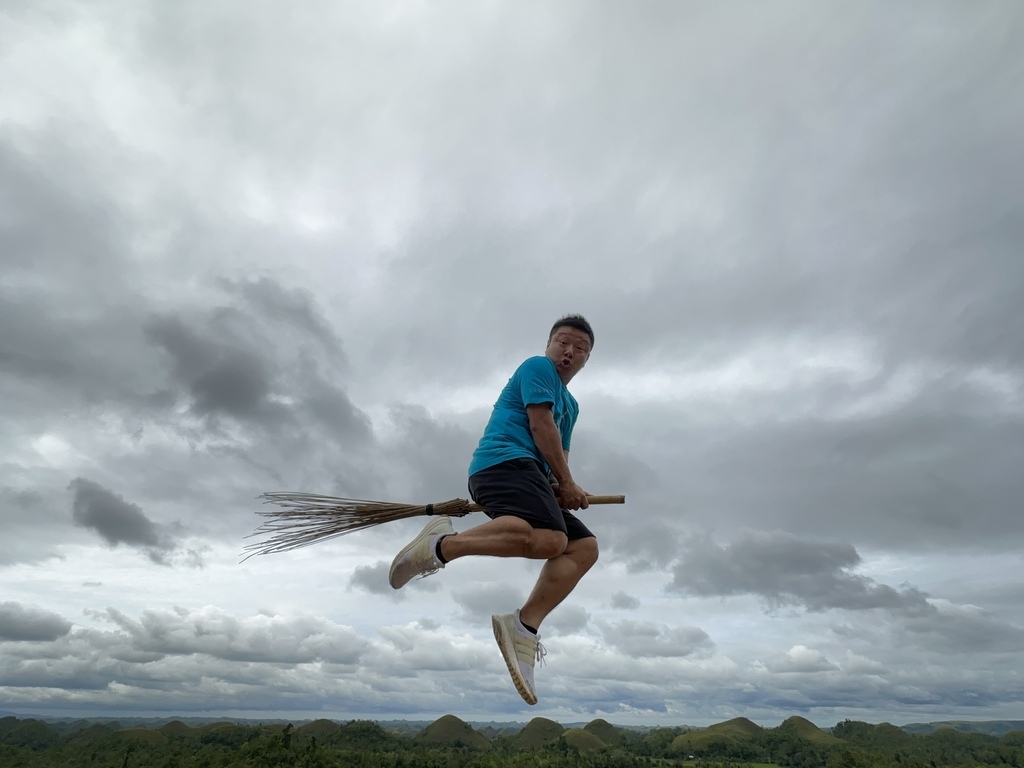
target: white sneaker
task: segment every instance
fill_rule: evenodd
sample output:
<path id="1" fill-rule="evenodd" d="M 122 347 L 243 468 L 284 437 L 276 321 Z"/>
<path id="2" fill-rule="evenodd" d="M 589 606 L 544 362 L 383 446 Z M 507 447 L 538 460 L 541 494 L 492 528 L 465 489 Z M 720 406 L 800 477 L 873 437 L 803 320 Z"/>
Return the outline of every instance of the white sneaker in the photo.
<path id="1" fill-rule="evenodd" d="M 424 578 L 445 567 L 434 553 L 437 537 L 454 533 L 451 519 L 446 516 L 439 516 L 429 522 L 417 536 L 405 547 L 400 551 L 393 561 L 389 573 L 389 583 L 395 589 L 399 589 L 415 577 Z"/>
<path id="2" fill-rule="evenodd" d="M 494 635 L 516 689 L 528 704 L 534 705 L 538 702 L 534 681 L 535 662 L 539 661 L 543 664 L 543 660 L 546 653 L 544 646 L 539 642 L 540 636 L 531 632 L 525 628 L 519 618 L 519 609 L 514 614 L 492 615 L 492 624 Z"/>

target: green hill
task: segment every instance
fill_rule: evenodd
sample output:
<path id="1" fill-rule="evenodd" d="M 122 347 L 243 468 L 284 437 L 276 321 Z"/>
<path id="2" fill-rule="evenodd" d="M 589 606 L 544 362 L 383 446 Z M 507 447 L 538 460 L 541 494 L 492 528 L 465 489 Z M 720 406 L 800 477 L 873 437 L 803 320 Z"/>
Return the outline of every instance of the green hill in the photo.
<path id="1" fill-rule="evenodd" d="M 95 723 L 74 733 L 67 738 L 67 744 L 71 746 L 79 746 L 95 742 L 104 739 L 115 731 L 105 724 Z"/>
<path id="2" fill-rule="evenodd" d="M 880 723 L 875 725 L 873 729 L 875 740 L 880 743 L 891 742 L 906 742 L 912 740 L 912 736 L 902 729 L 889 723 Z"/>
<path id="3" fill-rule="evenodd" d="M 376 722 L 364 720 L 354 720 L 341 725 L 332 731 L 327 725 L 321 725 L 316 736 L 317 744 L 354 751 L 386 751 L 406 743 L 408 737 L 390 732 Z"/>
<path id="4" fill-rule="evenodd" d="M 704 729 L 691 731 L 678 736 L 671 742 L 670 749 L 678 753 L 690 753 L 704 751 L 710 744 L 720 744 L 733 745 L 748 741 L 764 733 L 764 729 L 746 718 L 742 717 L 711 725 Z"/>
<path id="5" fill-rule="evenodd" d="M 415 737 L 414 741 L 419 744 L 443 746 L 466 746 L 477 749 L 487 749 L 490 745 L 489 741 L 465 722 L 453 715 L 445 715 L 430 725 Z"/>
<path id="6" fill-rule="evenodd" d="M 1024 747 L 1024 730 L 1016 730 L 1005 733 L 1000 739 L 1003 744 L 1013 747 Z"/>
<path id="7" fill-rule="evenodd" d="M 587 752 L 607 748 L 606 744 L 594 734 L 582 728 L 572 728 L 565 731 L 562 736 L 566 743 L 582 752 Z"/>
<path id="8" fill-rule="evenodd" d="M 775 730 L 781 733 L 789 734 L 816 744 L 835 744 L 842 743 L 842 740 L 824 731 L 810 721 L 798 716 L 792 716 L 779 725 Z"/>
<path id="9" fill-rule="evenodd" d="M 197 733 L 197 729 L 191 727 L 179 720 L 173 720 L 161 726 L 158 730 L 165 735 L 171 738 L 187 738 L 194 737 Z"/>
<path id="10" fill-rule="evenodd" d="M 40 750 L 55 745 L 60 741 L 60 737 L 56 730 L 50 727 L 41 720 L 33 719 L 18 720 L 12 717 L 5 717 L 0 723 L 0 744 L 18 747 L 24 747 L 34 750 Z"/>
<path id="11" fill-rule="evenodd" d="M 704 732 L 713 732 L 717 734 L 728 736 L 740 741 L 748 739 L 759 735 L 763 733 L 764 729 L 743 716 L 731 720 L 709 726 Z"/>
<path id="12" fill-rule="evenodd" d="M 516 734 L 512 736 L 510 740 L 515 749 L 526 751 L 538 749 L 557 740 L 565 732 L 565 728 L 556 722 L 545 718 L 538 717 L 533 719 L 522 729 Z"/>
<path id="13" fill-rule="evenodd" d="M 618 744 L 622 738 L 622 733 L 620 730 L 603 719 L 596 719 L 587 724 L 583 729 L 599 738 L 605 745 L 612 746 Z"/>
<path id="14" fill-rule="evenodd" d="M 342 727 L 332 720 L 324 719 L 318 719 L 302 725 L 294 730 L 293 734 L 296 744 L 304 747 L 315 740 L 318 745 L 331 744 Z"/>

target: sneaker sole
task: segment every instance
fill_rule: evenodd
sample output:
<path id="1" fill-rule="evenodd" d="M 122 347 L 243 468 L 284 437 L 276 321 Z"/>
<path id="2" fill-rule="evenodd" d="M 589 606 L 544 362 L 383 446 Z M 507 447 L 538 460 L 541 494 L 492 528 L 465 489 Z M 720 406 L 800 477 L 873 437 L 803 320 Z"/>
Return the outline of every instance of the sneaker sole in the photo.
<path id="1" fill-rule="evenodd" d="M 431 522 L 408 544 L 397 554 L 392 563 L 389 573 L 389 584 L 395 589 L 399 589 L 411 580 L 411 578 L 400 584 L 396 585 L 394 579 L 397 566 L 399 562 L 423 537 L 427 537 L 450 530 L 453 530 L 449 519 L 445 517 L 440 517 Z"/>
<path id="2" fill-rule="evenodd" d="M 492 616 L 492 627 L 495 638 L 510 675 L 517 691 L 527 704 L 534 705 L 539 701 L 529 690 L 525 680 L 519 671 L 513 639 L 509 638 L 504 631 L 501 623 L 497 616 Z"/>

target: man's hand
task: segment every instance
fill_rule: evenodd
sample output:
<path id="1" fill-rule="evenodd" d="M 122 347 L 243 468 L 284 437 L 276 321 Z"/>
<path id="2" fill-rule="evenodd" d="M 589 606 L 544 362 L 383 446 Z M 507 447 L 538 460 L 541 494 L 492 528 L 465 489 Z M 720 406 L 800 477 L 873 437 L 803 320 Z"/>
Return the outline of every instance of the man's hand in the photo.
<path id="1" fill-rule="evenodd" d="M 588 494 L 579 486 L 574 482 L 570 482 L 566 484 L 555 484 L 554 489 L 564 509 L 572 510 L 585 509 L 589 507 Z"/>

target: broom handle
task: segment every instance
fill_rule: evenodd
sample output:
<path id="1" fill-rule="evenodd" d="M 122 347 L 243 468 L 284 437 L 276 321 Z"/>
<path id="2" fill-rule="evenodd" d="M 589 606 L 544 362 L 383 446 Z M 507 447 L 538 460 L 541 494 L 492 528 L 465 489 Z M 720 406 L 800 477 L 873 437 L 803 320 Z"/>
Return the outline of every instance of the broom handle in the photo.
<path id="1" fill-rule="evenodd" d="M 599 504 L 625 504 L 625 495 L 588 495 L 588 501 L 590 505 Z M 484 507 L 471 502 L 467 510 L 471 512 L 478 511 L 483 511 Z"/>

